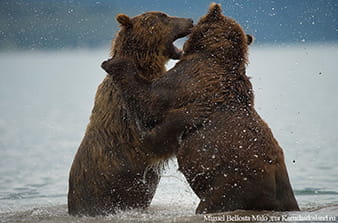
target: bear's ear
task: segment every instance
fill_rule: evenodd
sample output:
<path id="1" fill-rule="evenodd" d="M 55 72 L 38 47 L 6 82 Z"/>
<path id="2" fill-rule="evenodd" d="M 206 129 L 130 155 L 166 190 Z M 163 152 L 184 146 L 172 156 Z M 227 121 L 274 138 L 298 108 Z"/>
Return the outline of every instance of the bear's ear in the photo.
<path id="1" fill-rule="evenodd" d="M 131 20 L 127 15 L 123 14 L 119 14 L 116 16 L 116 20 L 123 26 L 127 28 L 131 28 L 132 26 L 132 22 Z"/>
<path id="2" fill-rule="evenodd" d="M 250 45 L 253 43 L 254 39 L 254 37 L 248 34 L 246 35 L 247 39 L 247 44 Z"/>
<path id="3" fill-rule="evenodd" d="M 214 21 L 220 18 L 222 14 L 221 4 L 220 6 L 220 4 L 212 3 L 211 3 L 209 7 L 209 10 L 207 16 L 206 15 L 207 20 L 212 21 Z"/>

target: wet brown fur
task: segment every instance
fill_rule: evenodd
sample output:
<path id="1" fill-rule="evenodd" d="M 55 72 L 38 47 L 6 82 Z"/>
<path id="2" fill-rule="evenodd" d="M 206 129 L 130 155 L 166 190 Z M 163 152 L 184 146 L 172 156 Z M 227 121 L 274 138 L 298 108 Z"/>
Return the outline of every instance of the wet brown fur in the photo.
<path id="1" fill-rule="evenodd" d="M 134 115 L 128 111 L 119 91 L 108 74 L 99 86 L 96 94 L 94 107 L 83 139 L 74 159 L 70 172 L 69 181 L 68 206 L 69 213 L 73 215 L 102 215 L 114 213 L 118 209 L 143 208 L 149 206 L 159 181 L 162 163 L 172 156 L 172 153 L 161 157 L 148 151 L 144 143 L 141 147 L 139 141 L 142 130 L 138 126 Z M 117 15 L 117 20 L 122 26 L 112 44 L 111 53 L 112 58 L 128 58 L 136 66 L 137 74 L 148 80 L 160 77 L 165 71 L 165 64 L 170 58 L 180 55 L 173 55 L 171 45 L 175 38 L 185 36 L 192 25 L 192 21 L 188 19 L 170 17 L 160 12 L 150 12 L 131 18 L 123 14 Z M 124 67 L 121 72 L 126 72 L 129 67 Z"/>
<path id="2" fill-rule="evenodd" d="M 245 66 L 247 62 L 247 47 L 252 39 L 244 34 L 243 30 L 237 22 L 220 14 L 221 10 L 219 5 L 213 4 L 210 9 L 208 14 L 200 20 L 186 46 L 186 54 L 200 57 L 202 52 L 205 58 L 217 58 L 219 67 L 207 62 L 208 59 L 201 63 L 203 72 L 208 72 L 202 67 L 212 67 L 214 71 L 219 71 L 223 79 L 219 81 L 227 90 L 223 93 L 224 102 L 209 118 L 209 122 L 204 126 L 185 138 L 182 143 L 177 156 L 180 169 L 185 176 L 191 187 L 201 200 L 196 213 L 209 213 L 236 210 L 236 209 L 292 211 L 299 209 L 290 184 L 282 150 L 273 136 L 271 130 L 254 109 L 254 97 L 251 83 L 245 73 Z"/>
<path id="3" fill-rule="evenodd" d="M 178 151 L 176 147 L 179 135 L 184 133 L 177 155 L 180 170 L 185 176 L 191 187 L 201 200 L 196 213 L 209 213 L 236 210 L 237 209 L 290 211 L 299 209 L 290 184 L 282 150 L 273 136 L 271 130 L 254 109 L 254 97 L 251 83 L 245 72 L 248 55 L 248 46 L 252 41 L 252 37 L 245 34 L 240 25 L 232 19 L 222 15 L 220 5 L 212 4 L 207 15 L 203 17 L 195 27 L 184 47 L 185 53 L 179 63 L 164 76 L 150 83 L 139 78 L 132 72 L 120 76 L 116 69 L 132 63 L 127 61 L 106 61 L 101 66 L 110 73 L 121 89 L 131 111 L 135 112 L 144 125 L 155 125 L 150 132 L 150 139 L 162 138 L 164 145 L 152 148 L 155 151 L 162 152 L 168 150 Z M 181 126 L 177 123 L 178 117 L 172 120 L 171 110 L 186 109 L 190 112 L 189 116 L 182 115 Z M 206 102 L 209 109 L 204 110 L 208 113 L 208 122 L 204 123 L 203 108 Z M 165 139 L 173 139 L 172 144 Z M 194 118 L 197 122 L 193 123 Z"/>

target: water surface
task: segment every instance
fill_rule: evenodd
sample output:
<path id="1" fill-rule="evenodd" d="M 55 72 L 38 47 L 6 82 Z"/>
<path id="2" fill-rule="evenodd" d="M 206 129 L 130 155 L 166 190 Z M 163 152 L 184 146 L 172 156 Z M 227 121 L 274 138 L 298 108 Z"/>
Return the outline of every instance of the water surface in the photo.
<path id="1" fill-rule="evenodd" d="M 80 220 L 68 216 L 66 210 L 67 183 L 70 166 L 75 153 L 83 136 L 93 104 L 96 88 L 105 75 L 99 64 L 108 57 L 108 50 L 70 50 L 54 52 L 22 52 L 0 53 L 0 220 L 10 222 L 71 222 Z M 337 163 L 338 93 L 338 45 L 305 45 L 291 46 L 269 46 L 251 47 L 250 52 L 250 62 L 247 73 L 252 79 L 256 97 L 256 109 L 269 125 L 284 151 L 290 179 L 303 214 L 338 215 L 338 167 Z M 91 222 L 117 220 L 127 222 L 141 219 L 157 221 L 179 219 L 183 220 L 188 216 L 193 216 L 198 200 L 187 184 L 182 174 L 177 171 L 177 165 L 174 160 L 168 167 L 162 178 L 151 207 L 145 211 L 132 211 L 108 218 L 85 218 L 80 221 Z M 189 217 L 186 221 L 193 221 L 194 217 Z M 172 61 L 167 66 L 172 67 Z"/>

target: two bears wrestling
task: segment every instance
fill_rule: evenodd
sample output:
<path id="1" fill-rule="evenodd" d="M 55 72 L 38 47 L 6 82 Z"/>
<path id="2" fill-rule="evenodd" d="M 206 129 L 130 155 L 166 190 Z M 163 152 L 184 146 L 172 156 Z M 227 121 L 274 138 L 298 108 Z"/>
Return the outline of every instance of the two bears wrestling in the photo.
<path id="1" fill-rule="evenodd" d="M 108 74 L 98 88 L 92 113 L 85 135 L 75 157 L 70 171 L 68 201 L 69 213 L 73 215 L 103 215 L 113 213 L 117 210 L 149 207 L 160 179 L 161 170 L 168 159 L 177 156 L 179 168 L 200 200 L 196 213 L 212 213 L 236 210 L 235 209 L 293 211 L 299 209 L 290 184 L 282 150 L 273 136 L 271 130 L 254 109 L 254 97 L 251 83 L 246 75 L 246 67 L 248 60 L 248 47 L 254 39 L 245 33 L 237 22 L 223 15 L 219 4 L 212 3 L 208 12 L 194 27 L 191 19 L 172 17 L 160 12 L 150 12 L 131 18 L 123 14 L 116 16 L 121 28 L 112 44 L 111 59 L 103 62 L 102 67 Z M 190 35 L 183 48 L 183 53 L 173 45 L 174 40 Z M 181 59 L 173 68 L 165 73 L 165 64 L 170 59 Z"/>

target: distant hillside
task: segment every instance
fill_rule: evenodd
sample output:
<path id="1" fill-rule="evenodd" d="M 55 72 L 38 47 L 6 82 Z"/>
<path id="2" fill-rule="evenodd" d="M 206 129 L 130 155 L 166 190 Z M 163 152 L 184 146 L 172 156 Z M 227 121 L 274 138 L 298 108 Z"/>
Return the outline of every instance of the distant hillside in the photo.
<path id="1" fill-rule="evenodd" d="M 147 11 L 156 10 L 163 11 L 171 15 L 183 17 L 190 17 L 197 21 L 199 17 L 206 13 L 210 1 L 194 0 L 139 0 L 119 0 L 57 0 L 0 0 L 0 50 L 9 49 L 56 49 L 72 47 L 96 47 L 109 44 L 118 27 L 113 17 L 118 13 L 125 13 L 131 16 Z M 256 43 L 310 42 L 317 41 L 338 41 L 338 1 L 334 0 L 261 0 L 257 1 L 241 0 L 228 0 L 224 1 L 214 1 L 221 3 L 225 14 L 238 20 L 247 31 L 255 36 Z"/>

